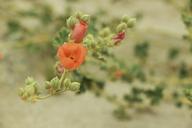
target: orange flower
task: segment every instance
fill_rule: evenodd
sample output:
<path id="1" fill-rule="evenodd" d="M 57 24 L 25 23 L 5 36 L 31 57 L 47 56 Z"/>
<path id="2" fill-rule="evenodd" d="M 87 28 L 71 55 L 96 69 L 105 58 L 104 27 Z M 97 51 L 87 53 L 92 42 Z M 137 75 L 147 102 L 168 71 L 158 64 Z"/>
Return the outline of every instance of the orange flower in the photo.
<path id="1" fill-rule="evenodd" d="M 87 50 L 86 49 L 83 45 L 83 44 L 79 43 L 81 44 L 73 43 L 66 43 L 64 44 L 58 48 L 57 55 L 59 59 L 61 64 L 62 64 L 64 68 L 71 70 L 73 70 L 79 67 L 84 61 L 86 54 Z"/>
<path id="2" fill-rule="evenodd" d="M 123 72 L 120 70 L 116 70 L 114 74 L 116 79 L 118 79 L 122 77 L 123 76 Z"/>
<path id="3" fill-rule="evenodd" d="M 72 32 L 71 37 L 72 41 L 73 39 L 75 43 L 81 43 L 86 34 L 88 26 L 89 25 L 85 22 L 81 21 L 80 23 L 75 24 L 75 25 Z"/>

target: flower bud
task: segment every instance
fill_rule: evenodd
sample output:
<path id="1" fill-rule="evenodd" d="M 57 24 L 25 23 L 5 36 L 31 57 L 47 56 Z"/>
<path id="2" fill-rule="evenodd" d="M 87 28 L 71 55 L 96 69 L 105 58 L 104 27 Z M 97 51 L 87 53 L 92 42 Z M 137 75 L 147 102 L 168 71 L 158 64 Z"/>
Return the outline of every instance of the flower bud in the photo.
<path id="1" fill-rule="evenodd" d="M 81 23 L 76 23 L 73 30 L 71 34 L 71 39 L 74 40 L 75 43 L 81 43 L 86 34 L 88 26 L 87 23 L 83 22 L 79 22 Z"/>
<path id="2" fill-rule="evenodd" d="M 39 95 L 38 88 L 37 87 L 37 83 L 32 77 L 28 77 L 25 81 L 25 87 L 19 89 L 18 95 L 24 100 L 31 101 L 35 101 L 36 100 L 35 97 Z"/>
<path id="3" fill-rule="evenodd" d="M 27 78 L 29 79 L 26 79 L 27 86 L 26 84 L 24 88 L 20 88 L 18 94 L 23 100 L 27 100 L 32 101 L 30 100 L 34 98 L 31 97 L 37 96 L 35 95 L 39 95 L 38 94 L 37 86 L 35 85 L 37 85 L 35 81 L 31 78 Z"/>
<path id="4" fill-rule="evenodd" d="M 184 90 L 184 93 L 187 98 L 191 101 L 192 101 L 192 88 L 188 88 Z"/>
<path id="5" fill-rule="evenodd" d="M 77 19 L 81 19 L 82 15 L 83 15 L 82 12 L 76 12 L 75 16 L 76 16 Z"/>
<path id="6" fill-rule="evenodd" d="M 28 77 L 25 81 L 25 87 L 22 89 L 20 89 L 24 91 L 22 92 L 27 92 L 30 94 L 28 95 L 33 95 L 37 93 L 37 83 L 32 77 Z"/>
<path id="7" fill-rule="evenodd" d="M 65 88 L 69 88 L 71 84 L 71 80 L 67 78 L 64 80 L 64 86 Z"/>
<path id="8" fill-rule="evenodd" d="M 117 29 L 116 27 L 117 32 L 121 32 L 126 30 L 127 26 L 127 24 L 125 23 L 120 23 L 117 27 Z"/>
<path id="9" fill-rule="evenodd" d="M 111 33 L 110 29 L 108 28 L 104 28 L 106 29 L 101 30 L 99 33 L 100 36 L 105 37 L 109 36 Z"/>
<path id="10" fill-rule="evenodd" d="M 55 66 L 56 72 L 57 74 L 61 75 L 64 71 L 64 67 L 59 61 L 58 64 L 57 62 Z"/>
<path id="11" fill-rule="evenodd" d="M 80 20 L 86 23 L 88 23 L 90 20 L 90 16 L 88 15 L 82 15 L 81 19 Z"/>
<path id="12" fill-rule="evenodd" d="M 136 23 L 136 19 L 134 18 L 132 18 L 128 20 L 127 26 L 130 28 L 134 27 Z"/>
<path id="13" fill-rule="evenodd" d="M 59 78 L 58 77 L 54 77 L 50 82 L 50 85 L 54 88 L 52 89 L 59 90 L 61 88 L 59 82 Z"/>
<path id="14" fill-rule="evenodd" d="M 123 22 L 127 24 L 129 20 L 129 17 L 126 15 L 125 14 L 122 18 L 122 22 Z"/>
<path id="15" fill-rule="evenodd" d="M 27 77 L 26 81 L 25 79 L 25 84 L 27 85 L 36 84 L 36 81 L 31 77 Z"/>
<path id="16" fill-rule="evenodd" d="M 67 27 L 68 27 L 72 29 L 73 29 L 76 23 L 77 23 L 77 19 L 74 17 L 72 16 L 68 18 L 66 22 L 67 22 Z"/>
<path id="17" fill-rule="evenodd" d="M 80 87 L 80 83 L 76 82 L 75 82 L 71 83 L 71 85 L 69 86 L 69 90 L 72 91 L 79 91 Z"/>
<path id="18" fill-rule="evenodd" d="M 88 35 L 87 36 L 84 41 L 84 42 L 88 48 L 96 46 L 95 45 L 95 40 L 93 36 L 93 35 L 90 34 Z"/>
<path id="19" fill-rule="evenodd" d="M 36 85 L 28 85 L 25 87 L 25 91 L 31 96 L 37 94 L 37 89 Z"/>

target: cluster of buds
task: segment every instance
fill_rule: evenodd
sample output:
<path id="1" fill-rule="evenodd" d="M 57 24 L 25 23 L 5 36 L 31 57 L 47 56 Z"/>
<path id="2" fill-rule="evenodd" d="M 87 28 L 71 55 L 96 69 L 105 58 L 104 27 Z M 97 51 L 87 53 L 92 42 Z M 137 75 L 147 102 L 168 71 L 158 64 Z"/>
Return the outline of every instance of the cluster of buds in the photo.
<path id="1" fill-rule="evenodd" d="M 69 91 L 78 92 L 80 88 L 80 83 L 76 82 L 71 82 L 71 80 L 65 76 L 67 76 L 67 74 L 65 71 L 60 78 L 56 76 L 52 80 L 48 81 L 46 81 L 46 84 L 45 89 L 47 90 L 47 94 L 46 95 L 42 95 L 38 89 L 37 87 L 37 83 L 33 78 L 29 77 L 27 78 L 25 82 L 25 86 L 19 90 L 19 95 L 24 101 L 35 102 L 39 100 L 45 99 L 46 98 L 50 96 L 57 95 L 58 95 L 64 92 Z"/>
<path id="2" fill-rule="evenodd" d="M 37 83 L 33 78 L 29 77 L 25 80 L 25 86 L 26 87 L 20 88 L 19 93 L 19 95 L 23 100 L 35 102 L 37 99 L 39 95 L 38 89 L 37 87 Z"/>
<path id="3" fill-rule="evenodd" d="M 113 33 L 110 28 L 106 27 L 106 28 L 100 30 L 99 32 L 99 36 L 97 40 L 97 41 L 101 48 L 102 47 L 107 45 L 109 47 L 115 46 L 119 44 L 119 43 L 125 39 L 127 29 L 129 28 L 133 28 L 136 22 L 136 19 L 135 18 L 131 18 L 127 16 L 123 16 L 120 23 L 117 25 L 116 29 L 116 33 Z M 89 37 L 90 38 L 86 37 L 91 40 L 88 42 L 91 42 L 95 44 L 93 41 L 93 38 Z"/>
<path id="4" fill-rule="evenodd" d="M 51 81 L 47 81 L 46 84 L 45 88 L 47 89 L 48 93 L 48 94 L 52 95 L 56 95 L 61 93 L 65 91 L 71 91 L 78 92 L 80 88 L 80 83 L 76 82 L 70 82 L 72 81 L 68 78 L 65 78 L 65 77 L 63 74 L 60 79 L 56 76 L 57 77 L 54 77 Z"/>
<path id="5" fill-rule="evenodd" d="M 131 28 L 134 27 L 135 23 L 136 23 L 136 19 L 134 18 L 130 18 L 127 16 L 123 16 L 123 17 L 120 24 L 118 25 L 116 29 L 117 33 L 113 38 L 115 45 L 118 45 L 121 41 L 125 39 L 125 35 L 127 28 Z"/>
<path id="6" fill-rule="evenodd" d="M 83 14 L 79 12 L 77 13 L 73 16 L 72 16 L 67 19 L 67 24 L 68 28 L 70 28 L 72 30 L 70 35 L 70 39 L 75 43 L 81 43 L 83 40 L 86 34 L 88 28 L 88 24 L 90 19 L 90 16 L 85 14 Z"/>
<path id="7" fill-rule="evenodd" d="M 102 55 L 105 55 L 106 52 L 107 54 L 109 50 L 108 49 L 112 47 L 116 47 L 121 42 L 125 39 L 127 29 L 130 28 L 134 27 L 135 23 L 136 23 L 136 19 L 135 18 L 131 18 L 127 16 L 123 16 L 120 23 L 118 24 L 116 28 L 116 32 L 114 32 L 108 27 L 102 28 L 104 29 L 99 29 L 98 34 L 97 36 L 93 35 L 94 34 L 89 34 L 85 37 L 84 42 L 84 43 L 89 50 L 95 58 L 96 58 L 103 61 L 106 58 Z"/>

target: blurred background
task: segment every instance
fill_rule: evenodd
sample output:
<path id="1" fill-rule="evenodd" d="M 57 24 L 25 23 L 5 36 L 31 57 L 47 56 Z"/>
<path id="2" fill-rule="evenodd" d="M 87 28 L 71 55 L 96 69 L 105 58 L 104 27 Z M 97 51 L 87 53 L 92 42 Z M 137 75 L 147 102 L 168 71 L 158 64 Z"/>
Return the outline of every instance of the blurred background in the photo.
<path id="1" fill-rule="evenodd" d="M 137 17 L 138 21 L 133 31 L 128 32 L 127 38 L 122 45 L 114 50 L 118 57 L 125 60 L 128 64 L 137 61 L 134 56 L 134 48 L 137 42 L 149 41 L 150 47 L 148 61 L 149 68 L 152 65 L 158 73 L 160 78 L 166 77 L 167 71 L 165 67 L 168 63 L 168 52 L 170 48 L 180 48 L 182 52 L 174 63 L 179 63 L 184 62 L 190 65 L 192 61 L 191 53 L 187 51 L 189 44 L 182 38 L 187 32 L 181 18 L 181 8 L 185 6 L 186 0 L 53 0 L 0 0 L 0 89 L 0 128 L 54 128 L 126 128 L 191 128 L 192 124 L 191 111 L 185 108 L 178 108 L 173 105 L 166 102 L 154 108 L 154 112 L 145 114 L 137 113 L 129 120 L 121 121 L 113 117 L 112 112 L 115 106 L 108 102 L 104 99 L 95 97 L 95 95 L 89 92 L 80 95 L 76 95 L 72 93 L 68 93 L 62 96 L 56 96 L 35 104 L 25 103 L 18 97 L 17 93 L 19 87 L 23 86 L 26 76 L 32 76 L 42 84 L 44 80 L 52 76 L 53 68 L 55 61 L 55 51 L 51 51 L 52 47 L 50 42 L 56 33 L 65 23 L 66 18 L 76 11 L 80 11 L 92 15 L 97 15 L 100 22 L 113 23 L 115 18 L 119 18 L 125 14 Z M 125 90 L 127 85 L 122 82 L 115 82 L 107 81 L 106 90 L 113 93 L 120 94 Z"/>

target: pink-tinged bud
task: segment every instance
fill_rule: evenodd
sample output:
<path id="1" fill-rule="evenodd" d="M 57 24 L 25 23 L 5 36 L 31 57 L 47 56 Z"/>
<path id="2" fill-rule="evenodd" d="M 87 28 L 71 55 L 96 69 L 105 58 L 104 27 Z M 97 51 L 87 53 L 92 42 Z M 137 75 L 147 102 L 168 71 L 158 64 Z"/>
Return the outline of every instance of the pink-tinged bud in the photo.
<path id="1" fill-rule="evenodd" d="M 115 45 L 119 44 L 121 41 L 125 39 L 125 32 L 120 32 L 116 35 L 114 36 L 116 37 L 113 37 L 114 42 L 115 40 Z"/>
<path id="2" fill-rule="evenodd" d="M 76 23 L 74 27 L 71 35 L 71 39 L 76 43 L 81 43 L 82 42 L 84 37 L 85 37 L 88 27 L 88 24 L 85 22 L 78 22 L 80 23 Z"/>
<path id="3" fill-rule="evenodd" d="M 56 69 L 56 71 L 60 74 L 62 74 L 64 71 L 64 66 L 61 64 L 57 64 Z"/>

